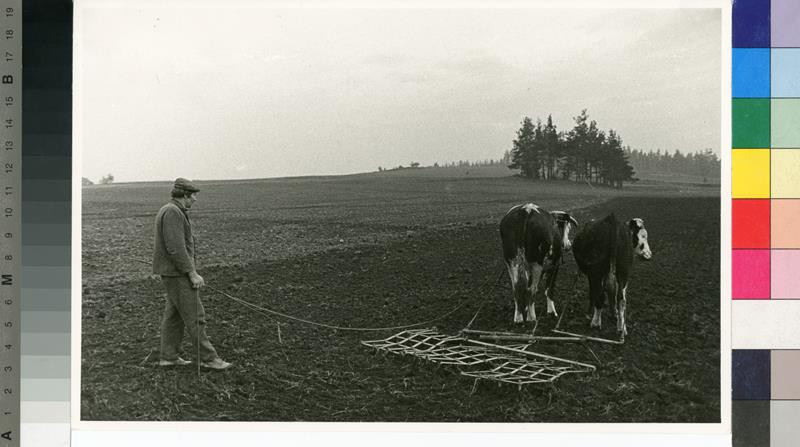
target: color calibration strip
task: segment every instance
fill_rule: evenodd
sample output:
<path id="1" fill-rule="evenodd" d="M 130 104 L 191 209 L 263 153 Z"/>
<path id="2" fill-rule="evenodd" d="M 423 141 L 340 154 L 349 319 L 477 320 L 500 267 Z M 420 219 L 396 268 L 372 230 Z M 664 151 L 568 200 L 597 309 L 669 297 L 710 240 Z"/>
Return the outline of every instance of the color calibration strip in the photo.
<path id="1" fill-rule="evenodd" d="M 732 416 L 733 447 L 769 447 L 798 446 L 800 402 L 800 0 L 735 0 L 733 5 L 732 92 L 732 305 L 733 327 L 732 380 L 733 389 Z"/>
<path id="2" fill-rule="evenodd" d="M 22 176 L 22 343 L 21 370 L 22 446 L 68 446 L 70 439 L 70 310 L 71 164 L 72 4 L 63 0 L 26 0 L 23 4 L 23 88 L 22 129 L 23 133 Z"/>

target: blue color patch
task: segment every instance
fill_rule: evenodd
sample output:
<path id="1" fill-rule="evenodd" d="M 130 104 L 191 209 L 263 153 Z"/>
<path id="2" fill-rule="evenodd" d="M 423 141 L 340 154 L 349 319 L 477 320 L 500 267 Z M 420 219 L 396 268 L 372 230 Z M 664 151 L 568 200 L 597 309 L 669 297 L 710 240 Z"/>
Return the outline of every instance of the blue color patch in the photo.
<path id="1" fill-rule="evenodd" d="M 773 49 L 771 55 L 771 67 L 772 97 L 795 98 L 800 97 L 800 49 L 796 48 L 783 48 L 779 49 Z"/>
<path id="2" fill-rule="evenodd" d="M 770 97 L 770 49 L 766 48 L 734 48 L 732 51 L 732 96 L 736 98 L 766 98 Z"/>
<path id="3" fill-rule="evenodd" d="M 732 12 L 732 46 L 736 48 L 769 48 L 771 44 L 770 29 L 770 0 L 734 0 Z"/>
<path id="4" fill-rule="evenodd" d="M 770 400 L 771 396 L 770 391 L 770 382 L 771 356 L 769 350 L 733 350 L 732 355 L 732 376 L 733 400 Z"/>

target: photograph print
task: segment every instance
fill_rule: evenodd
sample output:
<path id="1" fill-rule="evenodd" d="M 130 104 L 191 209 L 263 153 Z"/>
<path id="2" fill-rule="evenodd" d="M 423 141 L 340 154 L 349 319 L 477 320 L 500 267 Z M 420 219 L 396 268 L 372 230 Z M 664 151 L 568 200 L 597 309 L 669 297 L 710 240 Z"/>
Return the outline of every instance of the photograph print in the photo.
<path id="1" fill-rule="evenodd" d="M 528 7 L 302 7 L 241 4 L 230 6 L 83 2 L 75 7 L 75 151 L 81 178 L 81 300 L 79 374 L 80 421 L 721 423 L 720 300 L 721 9 L 547 9 Z"/>

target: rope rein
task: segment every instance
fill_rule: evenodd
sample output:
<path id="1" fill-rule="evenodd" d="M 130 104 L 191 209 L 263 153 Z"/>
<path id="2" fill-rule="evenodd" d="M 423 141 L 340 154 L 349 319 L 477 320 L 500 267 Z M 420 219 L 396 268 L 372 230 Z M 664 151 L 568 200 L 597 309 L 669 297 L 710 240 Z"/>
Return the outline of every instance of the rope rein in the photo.
<path id="1" fill-rule="evenodd" d="M 470 329 L 472 325 L 477 318 L 484 305 L 486 302 L 486 300 L 483 300 L 470 321 L 468 323 L 465 328 L 466 329 Z M 501 269 L 496 280 L 495 281 L 494 287 L 496 287 L 499 283 L 499 282 L 503 275 L 505 269 Z"/>
<path id="2" fill-rule="evenodd" d="M 200 351 L 200 331 L 199 308 L 199 289 L 195 289 L 195 314 L 196 320 L 195 320 L 196 342 L 196 347 L 197 355 L 196 359 L 197 367 L 197 374 L 200 378 L 200 368 L 201 364 Z"/>
<path id="3" fill-rule="evenodd" d="M 206 284 L 206 288 L 231 300 L 239 303 L 269 318 L 274 321 L 271 316 L 279 316 L 291 320 L 311 325 L 335 330 L 350 331 L 377 331 L 398 330 L 427 325 L 446 318 L 470 303 L 471 300 L 465 300 L 447 312 L 435 318 L 420 322 L 406 325 L 382 327 L 355 327 L 334 325 L 312 321 L 284 313 L 255 304 L 234 296 L 221 290 Z M 476 292 L 486 287 L 491 282 L 491 278 L 479 286 L 468 290 L 468 292 Z M 126 258 L 143 264 L 152 265 L 150 262 L 134 258 Z M 463 290 L 456 290 L 446 297 L 448 300 Z M 502 269 L 495 283 L 496 284 L 502 276 Z"/>

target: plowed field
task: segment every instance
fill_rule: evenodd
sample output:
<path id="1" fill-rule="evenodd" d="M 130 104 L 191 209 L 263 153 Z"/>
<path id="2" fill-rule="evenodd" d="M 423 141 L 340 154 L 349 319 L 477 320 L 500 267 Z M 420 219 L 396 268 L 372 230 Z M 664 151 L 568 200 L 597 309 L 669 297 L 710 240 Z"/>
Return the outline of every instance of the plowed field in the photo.
<path id="1" fill-rule="evenodd" d="M 151 259 L 153 218 L 160 205 L 168 200 L 169 184 L 136 184 L 83 188 L 83 284 L 81 410 L 83 420 L 108 420 L 532 422 L 714 422 L 720 420 L 719 190 L 698 187 L 646 185 L 617 190 L 562 183 L 530 183 L 517 178 L 451 178 L 369 175 L 344 177 L 201 183 L 200 199 L 191 213 L 198 242 L 199 271 L 210 285 L 258 305 L 309 320 L 348 327 L 395 326 L 437 318 L 465 301 L 466 305 L 434 324 L 440 332 L 457 334 L 483 305 L 473 324 L 474 329 L 529 332 L 533 327 L 512 324 L 513 306 L 506 274 L 494 285 L 503 267 L 497 224 L 510 205 L 531 201 L 546 208 L 570 210 L 580 222 L 614 211 L 620 218 L 643 217 L 647 228 L 654 260 L 635 264 L 628 296 L 628 337 L 623 345 L 579 344 L 539 343 L 532 350 L 597 365 L 595 374 L 568 375 L 550 385 L 518 387 L 472 380 L 451 369 L 411 358 L 378 354 L 360 344 L 360 340 L 384 338 L 398 331 L 354 332 L 327 329 L 264 315 L 207 289 L 201 293 L 208 315 L 208 334 L 223 358 L 235 364 L 229 371 L 196 373 L 195 367 L 158 368 L 159 322 L 164 303 L 163 286 L 139 260 Z M 558 310 L 569 303 L 561 325 L 568 330 L 609 338 L 617 337 L 609 312 L 602 330 L 589 330 L 587 284 L 583 277 L 573 289 L 576 265 L 568 253 L 554 294 Z M 538 295 L 539 335 L 548 333 L 556 321 L 544 315 L 544 297 Z M 191 358 L 192 346 L 185 340 L 184 358 Z"/>

